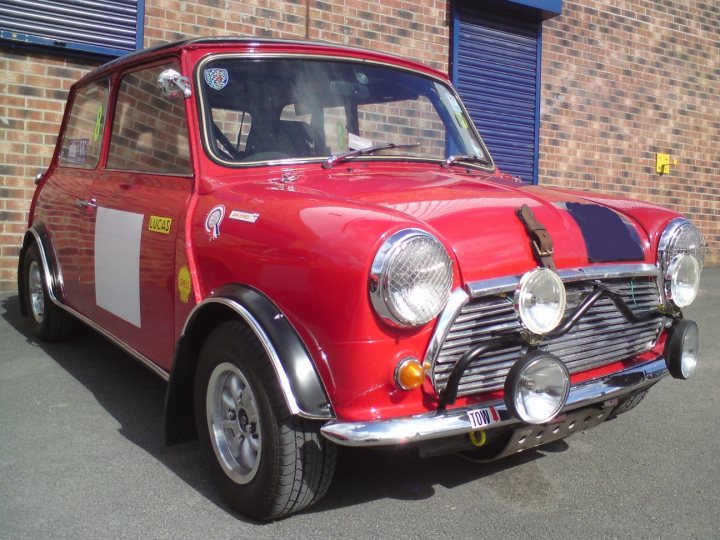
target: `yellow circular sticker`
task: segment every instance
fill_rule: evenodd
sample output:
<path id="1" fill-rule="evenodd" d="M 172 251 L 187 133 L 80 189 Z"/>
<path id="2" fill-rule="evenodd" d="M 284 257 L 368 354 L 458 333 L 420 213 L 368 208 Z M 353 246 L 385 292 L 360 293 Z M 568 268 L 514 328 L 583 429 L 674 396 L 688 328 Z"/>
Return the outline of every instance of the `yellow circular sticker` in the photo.
<path id="1" fill-rule="evenodd" d="M 178 272 L 177 283 L 178 288 L 180 296 L 180 300 L 184 303 L 188 303 L 192 287 L 191 275 L 189 270 L 187 266 L 183 265 Z"/>

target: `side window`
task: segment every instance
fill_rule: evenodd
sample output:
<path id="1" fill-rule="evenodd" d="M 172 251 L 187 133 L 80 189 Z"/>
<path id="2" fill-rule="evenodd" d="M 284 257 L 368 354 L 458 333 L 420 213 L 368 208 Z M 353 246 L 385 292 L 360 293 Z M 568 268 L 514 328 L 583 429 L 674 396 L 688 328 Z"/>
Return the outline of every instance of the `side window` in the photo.
<path id="1" fill-rule="evenodd" d="M 97 166 L 102 144 L 102 137 L 105 123 L 109 91 L 109 83 L 107 79 L 85 85 L 76 92 L 63 138 L 59 158 L 59 164 L 65 166 L 93 169 Z"/>
<path id="2" fill-rule="evenodd" d="M 145 172 L 186 175 L 192 173 L 183 98 L 181 94 L 165 97 L 157 81 L 159 74 L 168 69 L 179 70 L 179 66 L 174 62 L 127 74 L 122 79 L 118 93 L 114 119 L 112 128 L 107 168 Z"/>

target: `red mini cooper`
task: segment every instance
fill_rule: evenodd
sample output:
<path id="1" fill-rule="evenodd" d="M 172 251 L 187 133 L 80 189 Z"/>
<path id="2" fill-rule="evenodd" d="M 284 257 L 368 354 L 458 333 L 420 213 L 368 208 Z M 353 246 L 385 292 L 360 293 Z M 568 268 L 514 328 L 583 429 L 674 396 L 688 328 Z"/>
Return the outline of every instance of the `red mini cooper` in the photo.
<path id="1" fill-rule="evenodd" d="M 498 170 L 446 75 L 424 66 L 383 54 L 315 43 L 235 39 L 197 39 L 134 53 L 92 71 L 72 86 L 54 157 L 39 179 L 19 260 L 19 289 L 24 309 L 39 339 L 56 340 L 70 335 L 78 320 L 94 328 L 167 380 L 166 435 L 169 444 L 198 438 L 205 449 L 211 476 L 229 505 L 248 516 L 267 520 L 300 510 L 322 498 L 331 481 L 338 446 L 416 447 L 423 457 L 464 450 L 488 461 L 568 436 L 633 408 L 662 377 L 689 378 L 697 363 L 698 327 L 681 314 L 697 295 L 705 248 L 703 237 L 691 222 L 674 212 L 641 202 L 529 185 Z"/>

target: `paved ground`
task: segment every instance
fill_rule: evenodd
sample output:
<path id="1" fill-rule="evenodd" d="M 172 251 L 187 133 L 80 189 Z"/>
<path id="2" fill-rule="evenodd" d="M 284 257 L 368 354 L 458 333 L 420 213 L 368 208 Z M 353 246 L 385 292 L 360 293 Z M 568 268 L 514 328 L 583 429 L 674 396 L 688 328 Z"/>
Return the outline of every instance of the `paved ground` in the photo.
<path id="1" fill-rule="evenodd" d="M 398 452 L 343 452 L 334 483 L 322 503 L 306 512 L 269 525 L 249 522 L 227 510 L 206 477 L 196 443 L 166 448 L 162 439 L 164 383 L 100 337 L 89 334 L 71 342 L 46 346 L 33 340 L 19 314 L 16 295 L 0 295 L 0 538 L 325 538 L 679 538 L 720 539 L 720 393 L 720 270 L 705 271 L 701 298 L 686 314 L 700 323 L 702 359 L 695 378 L 685 383 L 669 379 L 660 383 L 639 408 L 589 432 L 490 466 L 476 464 L 455 456 L 425 460 Z"/>

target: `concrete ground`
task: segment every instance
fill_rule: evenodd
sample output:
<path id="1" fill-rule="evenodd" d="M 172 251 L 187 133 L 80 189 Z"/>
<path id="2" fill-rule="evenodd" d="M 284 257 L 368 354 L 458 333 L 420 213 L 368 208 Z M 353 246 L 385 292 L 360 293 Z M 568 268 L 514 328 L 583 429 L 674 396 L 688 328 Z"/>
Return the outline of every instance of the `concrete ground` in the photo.
<path id="1" fill-rule="evenodd" d="M 701 361 L 694 378 L 687 382 L 666 379 L 659 384 L 636 410 L 569 439 L 490 465 L 475 464 L 455 455 L 423 460 L 403 451 L 342 451 L 334 483 L 321 503 L 301 514 L 276 522 L 261 525 L 236 515 L 224 505 L 205 474 L 197 442 L 168 448 L 163 443 L 164 383 L 104 339 L 89 332 L 72 341 L 50 345 L 36 342 L 19 313 L 16 295 L 0 295 L 0 538 L 17 539 L 68 538 L 487 538 L 720 538 L 720 270 L 705 270 L 700 298 L 685 314 L 700 323 Z"/>

